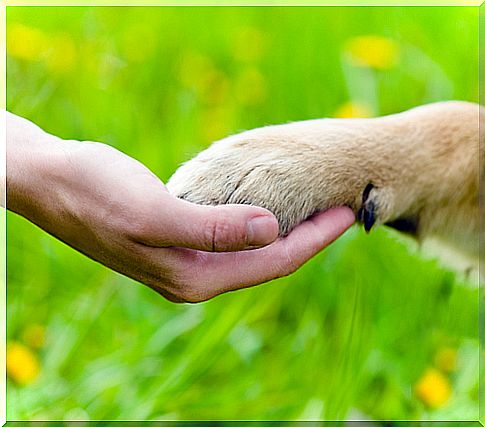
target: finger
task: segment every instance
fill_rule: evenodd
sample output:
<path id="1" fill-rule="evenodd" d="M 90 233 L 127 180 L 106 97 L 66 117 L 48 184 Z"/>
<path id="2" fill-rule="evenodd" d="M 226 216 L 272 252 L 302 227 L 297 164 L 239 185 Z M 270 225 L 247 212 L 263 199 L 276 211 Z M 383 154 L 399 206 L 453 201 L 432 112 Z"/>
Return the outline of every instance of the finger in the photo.
<path id="1" fill-rule="evenodd" d="M 339 207 L 316 215 L 295 228 L 287 237 L 279 239 L 270 245 L 260 249 L 235 253 L 209 254 L 197 265 L 191 260 L 192 270 L 195 274 L 193 280 L 200 294 L 195 299 L 207 299 L 224 292 L 256 285 L 280 277 L 290 274 L 345 232 L 354 223 L 355 219 L 352 210 L 346 207 Z M 185 268 L 190 269 L 189 264 Z"/>
<path id="2" fill-rule="evenodd" d="M 176 246 L 215 252 L 238 251 L 256 246 L 261 246 L 269 244 L 277 238 L 279 229 L 277 220 L 272 213 L 265 209 L 246 205 L 234 205 L 206 206 L 190 203 L 167 194 L 163 206 L 157 218 L 144 233 L 143 243 L 153 246 Z"/>

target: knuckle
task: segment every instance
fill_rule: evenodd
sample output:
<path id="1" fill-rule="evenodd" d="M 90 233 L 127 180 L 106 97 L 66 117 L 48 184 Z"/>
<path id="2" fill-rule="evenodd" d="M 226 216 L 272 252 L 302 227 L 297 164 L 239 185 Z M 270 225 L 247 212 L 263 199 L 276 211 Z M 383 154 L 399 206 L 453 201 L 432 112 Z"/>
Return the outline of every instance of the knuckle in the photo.
<path id="1" fill-rule="evenodd" d="M 282 273 L 281 277 L 284 277 L 289 275 L 293 273 L 300 267 L 300 263 L 296 261 L 292 255 L 291 254 L 287 246 L 285 246 L 284 249 L 284 263 L 282 268 L 281 269 L 281 273 Z"/>
<path id="2" fill-rule="evenodd" d="M 235 248 L 242 243 L 246 243 L 246 232 L 245 227 L 239 226 L 231 221 L 231 218 L 227 212 L 218 212 L 216 217 L 210 221 L 206 227 L 206 233 L 205 238 L 212 250 L 213 251 L 218 252 L 227 251 Z"/>

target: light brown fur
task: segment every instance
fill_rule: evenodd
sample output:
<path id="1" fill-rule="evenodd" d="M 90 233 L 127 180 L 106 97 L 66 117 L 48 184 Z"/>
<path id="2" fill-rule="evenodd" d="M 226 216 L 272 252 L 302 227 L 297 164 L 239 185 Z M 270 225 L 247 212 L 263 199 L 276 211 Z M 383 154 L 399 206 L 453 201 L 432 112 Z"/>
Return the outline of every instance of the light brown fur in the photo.
<path id="1" fill-rule="evenodd" d="M 393 223 L 397 228 L 401 228 L 403 218 L 417 226 L 413 232 L 420 238 L 431 235 L 443 236 L 469 253 L 478 253 L 479 211 L 478 203 L 479 177 L 484 173 L 479 171 L 479 136 L 479 106 L 473 103 L 450 101 L 426 105 L 399 114 L 369 119 L 320 119 L 259 128 L 226 138 L 216 143 L 179 168 L 169 181 L 168 188 L 174 194 L 189 201 L 202 204 L 246 203 L 264 207 L 275 213 L 280 225 L 280 234 L 285 235 L 296 225 L 315 212 L 341 205 L 348 205 L 363 220 L 363 209 L 373 211 L 375 224 Z M 480 146 L 485 146 L 481 137 Z"/>

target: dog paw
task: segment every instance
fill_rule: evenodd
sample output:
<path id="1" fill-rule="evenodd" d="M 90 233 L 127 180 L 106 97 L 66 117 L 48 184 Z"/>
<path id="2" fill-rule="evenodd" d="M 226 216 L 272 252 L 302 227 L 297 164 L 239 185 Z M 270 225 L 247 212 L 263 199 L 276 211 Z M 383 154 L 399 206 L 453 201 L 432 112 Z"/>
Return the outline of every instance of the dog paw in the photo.
<path id="1" fill-rule="evenodd" d="M 377 225 L 386 224 L 420 238 L 431 235 L 440 236 L 467 250 L 476 239 L 478 227 L 478 105 L 462 102 L 443 102 L 423 106 L 394 115 L 370 119 L 321 119 L 260 128 L 229 137 L 215 143 L 178 169 L 167 184 L 169 191 L 176 196 L 191 202 L 210 205 L 229 204 L 248 204 L 263 207 L 274 213 L 280 223 L 280 235 L 286 235 L 296 225 L 317 212 L 339 206 L 350 206 L 367 232 Z"/>
<path id="2" fill-rule="evenodd" d="M 393 189 L 383 187 L 380 177 L 372 173 L 372 164 L 363 165 L 359 162 L 353 147 L 345 141 L 353 138 L 341 138 L 337 144 L 334 138 L 326 144 L 320 140 L 316 143 L 314 138 L 302 138 L 294 124 L 252 130 L 217 142 L 178 169 L 166 185 L 172 194 L 190 202 L 209 205 L 230 204 L 248 204 L 263 207 L 271 211 L 278 218 L 281 236 L 288 234 L 295 226 L 315 213 L 333 207 L 346 205 L 353 209 L 357 217 L 364 225 L 366 231 L 370 231 L 373 226 L 387 221 L 392 215 L 394 207 Z"/>

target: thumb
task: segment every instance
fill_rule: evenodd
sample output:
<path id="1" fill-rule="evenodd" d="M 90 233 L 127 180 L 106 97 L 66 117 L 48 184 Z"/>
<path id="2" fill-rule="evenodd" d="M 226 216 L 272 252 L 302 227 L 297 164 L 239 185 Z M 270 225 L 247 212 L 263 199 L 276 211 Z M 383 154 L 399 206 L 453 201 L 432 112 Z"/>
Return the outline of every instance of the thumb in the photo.
<path id="1" fill-rule="evenodd" d="M 257 246 L 264 246 L 272 242 L 278 237 L 279 227 L 276 217 L 269 211 L 263 208 L 246 205 L 226 205 L 214 206 L 198 205 L 170 196 L 170 201 L 166 205 L 167 210 L 164 216 L 164 220 L 159 222 L 158 231 L 152 234 L 146 243 L 154 245 L 186 247 L 205 251 L 222 252 L 242 250 Z"/>

